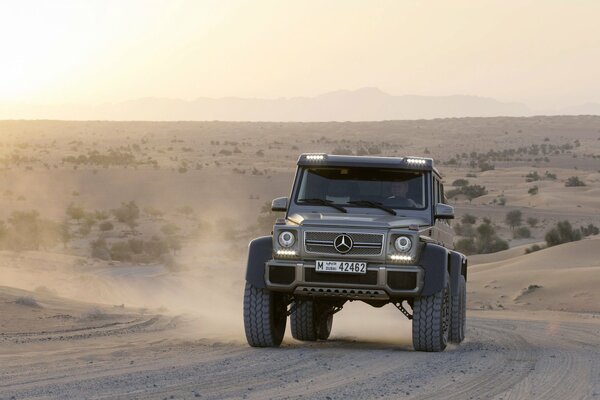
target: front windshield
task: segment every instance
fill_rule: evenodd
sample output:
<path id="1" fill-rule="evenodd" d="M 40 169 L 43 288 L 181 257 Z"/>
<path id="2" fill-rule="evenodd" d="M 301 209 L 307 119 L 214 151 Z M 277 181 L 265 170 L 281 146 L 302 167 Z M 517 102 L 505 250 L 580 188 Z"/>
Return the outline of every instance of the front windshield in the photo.
<path id="1" fill-rule="evenodd" d="M 355 204 L 362 202 L 371 202 L 395 209 L 425 209 L 427 206 L 425 186 L 425 176 L 423 172 L 389 169 L 354 167 L 309 167 L 301 170 L 300 183 L 294 200 L 299 204 L 314 203 L 314 199 L 319 199 L 346 207 L 364 207 L 364 204 Z"/>

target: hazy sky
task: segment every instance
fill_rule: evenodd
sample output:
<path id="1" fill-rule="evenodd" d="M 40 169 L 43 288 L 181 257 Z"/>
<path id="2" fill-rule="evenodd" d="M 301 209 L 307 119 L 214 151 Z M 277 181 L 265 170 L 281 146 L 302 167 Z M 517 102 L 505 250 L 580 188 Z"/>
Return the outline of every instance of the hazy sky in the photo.
<path id="1" fill-rule="evenodd" d="M 500 100 L 524 102 L 534 107 L 561 107 L 587 102 L 600 102 L 600 0 L 486 1 L 349 0 L 287 1 L 231 0 L 164 1 L 88 0 L 16 1 L 0 0 L 0 101 L 54 104 L 115 102 L 147 96 L 192 99 L 203 96 L 277 97 L 310 96 L 333 90 L 375 86 L 391 94 L 411 94 L 434 95 L 467 94 L 493 97 Z"/>

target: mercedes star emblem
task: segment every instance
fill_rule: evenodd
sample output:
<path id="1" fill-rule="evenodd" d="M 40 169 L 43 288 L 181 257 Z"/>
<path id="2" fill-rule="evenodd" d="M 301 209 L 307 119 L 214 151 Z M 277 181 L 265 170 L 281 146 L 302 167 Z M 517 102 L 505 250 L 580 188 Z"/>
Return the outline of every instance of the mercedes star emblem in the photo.
<path id="1" fill-rule="evenodd" d="M 353 246 L 353 242 L 350 236 L 346 235 L 347 234 L 343 234 L 338 236 L 337 236 L 334 241 L 334 247 L 339 253 L 343 254 L 347 253 L 351 250 Z"/>

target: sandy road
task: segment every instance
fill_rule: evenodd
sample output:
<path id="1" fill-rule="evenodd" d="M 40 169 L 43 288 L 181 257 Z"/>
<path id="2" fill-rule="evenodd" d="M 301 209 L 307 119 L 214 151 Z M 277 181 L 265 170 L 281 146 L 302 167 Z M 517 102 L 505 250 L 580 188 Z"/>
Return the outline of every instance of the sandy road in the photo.
<path id="1" fill-rule="evenodd" d="M 451 346 L 444 353 L 430 354 L 414 352 L 405 338 L 394 343 L 387 341 L 363 341 L 356 337 L 336 337 L 331 341 L 305 344 L 288 339 L 280 349 L 252 349 L 238 341 L 222 342 L 173 334 L 185 331 L 191 322 L 178 318 L 142 315 L 118 323 L 97 325 L 71 331 L 3 334 L 0 338 L 0 399 L 47 398 L 137 398 L 141 399 L 302 398 L 338 399 L 358 398 L 473 399 L 485 398 L 494 399 L 600 399 L 600 320 L 597 316 L 557 318 L 532 320 L 526 314 L 486 312 L 471 312 L 468 341 L 459 346 Z"/>

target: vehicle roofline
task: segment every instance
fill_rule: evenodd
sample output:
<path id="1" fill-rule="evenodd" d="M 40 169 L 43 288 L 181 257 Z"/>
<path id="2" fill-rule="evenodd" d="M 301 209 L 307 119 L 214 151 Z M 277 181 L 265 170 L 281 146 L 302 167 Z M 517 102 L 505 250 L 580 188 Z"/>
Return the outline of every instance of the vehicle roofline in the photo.
<path id="1" fill-rule="evenodd" d="M 402 170 L 419 171 L 432 171 L 442 178 L 442 175 L 436 167 L 432 158 L 406 156 L 398 157 L 372 156 L 336 155 L 321 153 L 303 153 L 298 157 L 297 165 L 302 167 L 307 166 L 363 167 L 376 168 L 390 168 Z M 407 163 L 406 159 L 416 159 L 423 160 L 425 164 L 419 165 L 412 165 Z M 314 155 L 322 156 L 322 159 L 315 160 L 307 158 Z"/>

